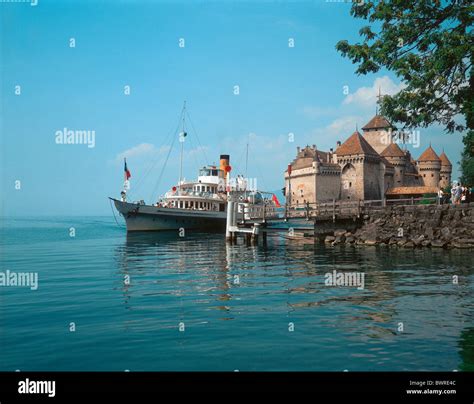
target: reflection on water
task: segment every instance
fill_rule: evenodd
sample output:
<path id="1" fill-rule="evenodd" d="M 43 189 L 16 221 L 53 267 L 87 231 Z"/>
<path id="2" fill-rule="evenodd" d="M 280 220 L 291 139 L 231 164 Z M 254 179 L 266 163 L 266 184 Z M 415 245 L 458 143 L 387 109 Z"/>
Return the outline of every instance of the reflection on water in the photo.
<path id="1" fill-rule="evenodd" d="M 347 353 L 350 358 L 359 358 L 393 361 L 388 357 L 401 349 L 400 354 L 409 355 L 411 349 L 435 351 L 439 345 L 451 339 L 452 357 L 456 356 L 458 348 L 454 342 L 472 319 L 474 303 L 472 291 L 473 272 L 465 251 L 403 250 L 383 248 L 330 248 L 316 244 L 310 240 L 289 240 L 278 235 L 269 238 L 267 246 L 228 245 L 220 234 L 192 234 L 183 239 L 173 233 L 130 233 L 125 243 L 116 248 L 117 268 L 121 276 L 129 275 L 139 286 L 123 286 L 124 304 L 128 309 L 133 309 L 135 297 L 145 294 L 167 295 L 179 300 L 177 318 L 196 324 L 214 320 L 241 320 L 260 319 L 262 327 L 280 327 L 280 334 L 274 335 L 277 339 L 282 337 L 281 332 L 291 321 L 299 332 L 332 343 L 340 344 L 341 340 L 358 349 Z M 351 272 L 356 271 L 365 273 L 365 289 L 360 291 L 355 287 L 325 287 L 324 275 L 334 270 Z M 461 366 L 464 370 L 472 369 L 473 337 L 464 342 Z M 395 364 L 394 369 L 432 369 L 430 362 Z M 331 362 L 317 367 L 332 369 Z M 453 284 L 453 275 L 459 276 L 459 284 Z M 360 352 L 360 344 L 368 344 L 364 352 Z M 456 368 L 455 360 L 450 367 Z M 392 354 L 386 352 L 396 348 Z M 330 331 L 326 336 L 324 330 Z"/>
<path id="2" fill-rule="evenodd" d="M 125 234 L 108 221 L 95 218 L 76 224 L 77 239 L 57 239 L 71 224 L 71 220 L 37 224 L 7 227 L 2 241 L 8 246 L 0 261 L 3 268 L 28 271 L 34 268 L 39 272 L 40 288 L 34 294 L 18 289 L 7 289 L 1 294 L 0 341 L 6 348 L 0 360 L 0 369 L 65 370 L 334 370 L 474 370 L 474 313 L 472 252 L 462 251 L 393 249 L 370 247 L 328 247 L 316 244 L 310 239 L 293 240 L 279 235 L 269 236 L 267 246 L 228 245 L 221 234 L 188 233 L 184 238 L 173 232 Z M 334 272 L 364 272 L 365 288 L 325 286 L 325 273 Z M 77 323 L 77 332 L 69 333 L 70 321 Z M 452 283 L 456 274 L 459 283 Z"/>

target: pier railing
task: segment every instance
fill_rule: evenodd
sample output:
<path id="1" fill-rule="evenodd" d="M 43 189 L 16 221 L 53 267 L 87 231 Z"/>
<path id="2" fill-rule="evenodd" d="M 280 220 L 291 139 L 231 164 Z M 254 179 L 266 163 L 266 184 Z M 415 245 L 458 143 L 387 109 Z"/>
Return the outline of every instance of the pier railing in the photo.
<path id="1" fill-rule="evenodd" d="M 251 221 L 260 221 L 264 222 L 267 220 L 289 218 L 321 219 L 336 218 L 356 218 L 374 211 L 384 209 L 388 206 L 411 206 L 416 205 L 439 204 L 440 200 L 436 197 L 423 197 L 419 198 L 393 199 L 368 200 L 332 201 L 287 205 L 277 208 L 273 205 L 269 204 L 254 205 L 250 204 L 240 204 L 238 212 L 238 219 L 240 222 Z"/>

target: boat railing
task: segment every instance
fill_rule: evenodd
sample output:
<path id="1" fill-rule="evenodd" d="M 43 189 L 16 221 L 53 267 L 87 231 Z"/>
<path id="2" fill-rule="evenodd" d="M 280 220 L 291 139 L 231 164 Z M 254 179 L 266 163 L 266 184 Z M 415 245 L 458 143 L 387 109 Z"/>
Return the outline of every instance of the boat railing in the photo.
<path id="1" fill-rule="evenodd" d="M 189 191 L 177 191 L 173 193 L 168 192 L 165 194 L 165 198 L 170 199 L 174 197 L 186 196 L 197 197 L 205 198 L 210 199 L 216 199 L 218 200 L 223 198 L 218 194 L 213 193 L 211 192 Z"/>

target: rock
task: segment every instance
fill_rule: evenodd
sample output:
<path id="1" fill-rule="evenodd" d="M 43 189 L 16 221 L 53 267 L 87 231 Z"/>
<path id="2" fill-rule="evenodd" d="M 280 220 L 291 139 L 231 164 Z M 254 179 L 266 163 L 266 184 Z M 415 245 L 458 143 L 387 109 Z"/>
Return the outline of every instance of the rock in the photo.
<path id="1" fill-rule="evenodd" d="M 452 248 L 466 249 L 474 248 L 474 239 L 462 238 L 460 239 L 452 240 L 449 244 L 449 246 L 454 247 Z"/>
<path id="2" fill-rule="evenodd" d="M 420 246 L 424 240 L 425 238 L 425 236 L 424 235 L 420 235 L 420 236 L 413 237 L 411 241 L 413 242 L 414 246 Z"/>
<path id="3" fill-rule="evenodd" d="M 366 241 L 365 239 L 365 244 L 368 245 L 377 245 L 378 243 L 379 242 L 375 239 L 367 239 Z"/>
<path id="4" fill-rule="evenodd" d="M 398 247 L 399 246 L 404 246 L 407 242 L 408 241 L 404 238 L 400 240 L 397 242 Z"/>
<path id="5" fill-rule="evenodd" d="M 449 239 L 451 235 L 451 232 L 449 228 L 447 227 L 443 227 L 440 232 L 441 236 L 445 239 Z"/>
<path id="6" fill-rule="evenodd" d="M 409 248 L 432 246 L 434 248 L 474 248 L 474 204 L 464 206 L 442 205 L 428 205 L 392 206 L 385 210 L 371 211 L 364 217 L 359 218 L 362 222 L 362 226 L 351 232 L 338 229 L 334 232 L 334 239 L 329 238 L 327 242 L 337 244 L 341 243 L 363 245 L 377 245 L 386 244 Z M 403 229 L 403 233 L 399 233 L 399 229 Z"/>
<path id="7" fill-rule="evenodd" d="M 332 242 L 332 245 L 335 245 L 340 244 L 344 242 L 345 238 L 344 236 L 338 236 L 334 238 L 336 239 Z"/>
<path id="8" fill-rule="evenodd" d="M 431 247 L 438 248 L 444 248 L 446 244 L 446 242 L 438 239 L 439 240 L 432 240 L 431 243 Z"/>
<path id="9" fill-rule="evenodd" d="M 335 237 L 333 236 L 328 235 L 327 237 L 326 235 L 324 242 L 329 244 L 330 243 L 334 242 L 335 241 Z"/>
<path id="10" fill-rule="evenodd" d="M 460 242 L 459 243 L 463 244 L 474 245 L 474 239 L 462 238 L 456 241 Z"/>
<path id="11" fill-rule="evenodd" d="M 457 242 L 451 242 L 450 245 L 451 246 L 455 248 L 462 249 L 467 249 L 474 248 L 474 246 L 468 244 L 464 244 Z"/>
<path id="12" fill-rule="evenodd" d="M 425 230 L 425 234 L 428 239 L 431 240 L 432 240 L 434 235 L 433 228 L 431 227 L 427 227 Z"/>

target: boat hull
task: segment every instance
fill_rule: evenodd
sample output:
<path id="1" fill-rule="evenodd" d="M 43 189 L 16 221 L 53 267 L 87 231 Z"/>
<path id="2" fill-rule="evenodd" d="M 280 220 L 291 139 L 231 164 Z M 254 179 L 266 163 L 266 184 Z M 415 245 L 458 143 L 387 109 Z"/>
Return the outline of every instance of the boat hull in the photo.
<path id="1" fill-rule="evenodd" d="M 226 216 L 225 212 L 168 208 L 163 208 L 147 205 L 142 205 L 125 202 L 112 198 L 110 198 L 114 203 L 117 210 L 124 218 L 128 232 L 143 231 L 154 231 L 177 230 L 200 230 L 204 231 L 209 230 L 225 230 Z"/>

